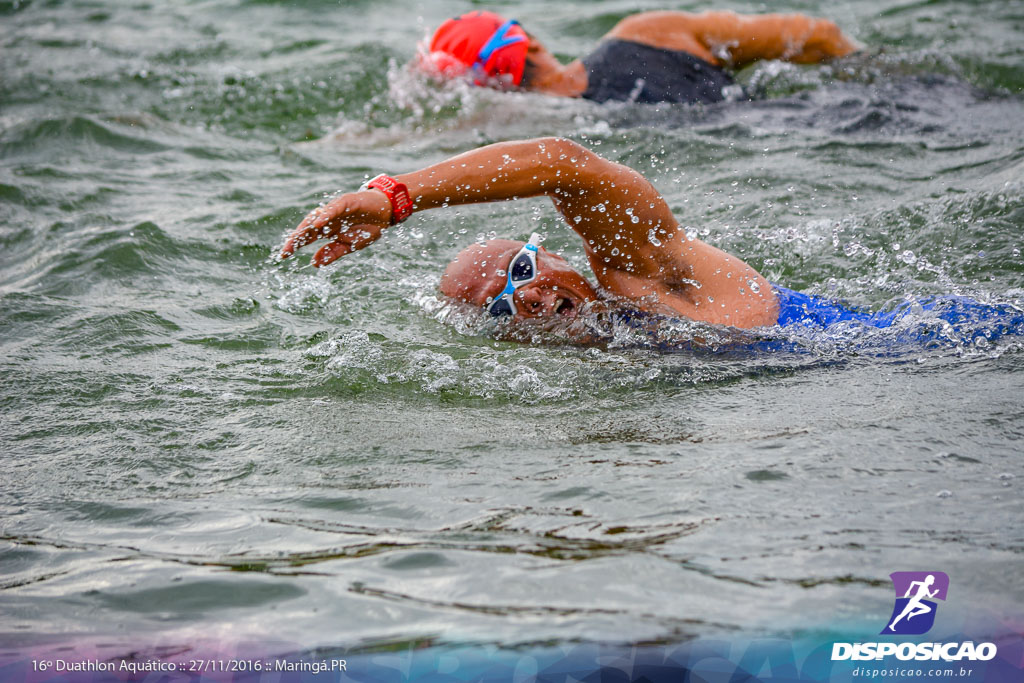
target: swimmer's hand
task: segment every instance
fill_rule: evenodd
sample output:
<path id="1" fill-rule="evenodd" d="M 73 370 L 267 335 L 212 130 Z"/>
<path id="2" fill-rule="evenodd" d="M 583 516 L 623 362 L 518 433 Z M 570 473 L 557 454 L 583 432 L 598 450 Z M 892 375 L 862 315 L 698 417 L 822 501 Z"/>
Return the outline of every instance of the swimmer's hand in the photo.
<path id="1" fill-rule="evenodd" d="M 389 199 L 381 191 L 370 189 L 342 195 L 311 211 L 289 236 L 280 253 L 280 259 L 288 258 L 297 250 L 320 239 L 329 238 L 333 240 L 320 248 L 312 258 L 312 265 L 319 267 L 326 265 L 354 251 L 364 248 L 381 237 L 383 231 L 390 223 L 392 209 Z"/>

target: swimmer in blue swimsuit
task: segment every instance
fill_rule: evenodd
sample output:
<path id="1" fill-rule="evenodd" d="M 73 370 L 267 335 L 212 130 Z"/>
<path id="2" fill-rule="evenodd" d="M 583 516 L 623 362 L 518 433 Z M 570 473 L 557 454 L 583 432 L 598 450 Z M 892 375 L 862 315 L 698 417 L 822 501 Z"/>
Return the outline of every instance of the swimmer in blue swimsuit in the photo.
<path id="1" fill-rule="evenodd" d="M 797 14 L 741 15 L 723 10 L 698 14 L 674 11 L 658 11 L 637 13 L 618 22 L 590 55 L 563 66 L 534 36 L 524 31 L 518 22 L 487 11 L 474 11 L 444 22 L 418 53 L 417 62 L 427 73 L 448 78 L 469 75 L 474 83 L 507 88 L 518 88 L 551 95 L 606 101 L 705 103 L 722 101 L 733 81 L 728 69 L 738 69 L 759 60 L 779 59 L 799 63 L 814 63 L 852 53 L 858 48 L 833 22 Z"/>
<path id="2" fill-rule="evenodd" d="M 330 240 L 313 255 L 313 264 L 319 267 L 371 244 L 388 228 L 420 210 L 548 195 L 568 226 L 579 235 L 597 283 L 596 287 L 560 256 L 542 247 L 536 237 L 527 242 L 499 239 L 468 245 L 447 267 L 440 281 L 441 294 L 497 317 L 518 320 L 542 318 L 573 319 L 597 300 L 613 301 L 632 311 L 745 329 L 767 328 L 775 326 L 825 328 L 842 323 L 880 328 L 893 325 L 913 310 L 929 311 L 939 319 L 952 323 L 973 320 L 992 323 L 991 329 L 1024 333 L 1024 317 L 1015 308 L 990 306 L 957 296 L 914 302 L 887 313 L 859 312 L 838 303 L 771 284 L 748 263 L 686 233 L 659 192 L 634 169 L 606 160 L 574 142 L 558 138 L 499 143 L 476 149 L 423 169 L 391 177 L 382 174 L 354 193 L 344 194 L 313 210 L 290 235 L 279 254 L 285 259 L 297 249 L 323 238 Z"/>

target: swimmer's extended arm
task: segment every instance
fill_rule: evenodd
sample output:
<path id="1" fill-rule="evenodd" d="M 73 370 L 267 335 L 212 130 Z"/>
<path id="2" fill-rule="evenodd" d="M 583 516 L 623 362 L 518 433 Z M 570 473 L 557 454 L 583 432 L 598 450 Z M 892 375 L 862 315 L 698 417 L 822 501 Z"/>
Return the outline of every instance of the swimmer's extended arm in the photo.
<path id="1" fill-rule="evenodd" d="M 698 38 L 714 52 L 726 51 L 731 66 L 738 68 L 757 60 L 778 59 L 804 64 L 820 62 L 831 58 L 845 56 L 856 51 L 859 47 L 843 34 L 834 22 L 798 14 L 739 15 L 731 12 L 709 12 L 698 16 L 696 28 Z"/>
<path id="2" fill-rule="evenodd" d="M 677 222 L 658 192 L 637 171 L 608 161 L 567 139 L 547 138 L 536 140 L 498 143 L 467 152 L 421 170 L 396 176 L 397 180 L 407 185 L 415 211 L 449 206 L 550 195 L 570 226 L 583 238 L 589 257 L 601 270 L 618 269 L 633 273 L 650 258 L 641 252 L 651 251 L 647 233 L 654 227 L 663 237 L 676 232 Z M 286 241 L 280 256 L 289 257 L 295 250 L 325 237 L 333 241 L 318 251 L 312 262 L 320 267 L 377 240 L 390 222 L 391 206 L 384 194 L 376 190 L 364 190 L 339 196 L 308 214 Z"/>
<path id="3" fill-rule="evenodd" d="M 644 184 L 657 202 L 664 221 L 676 224 L 660 196 L 637 174 L 630 169 L 608 162 L 570 140 L 546 138 L 532 141 L 498 143 L 470 151 L 421 170 L 396 176 L 408 188 L 415 212 L 440 207 L 549 195 L 556 199 L 566 193 L 590 197 L 598 192 L 610 196 L 616 192 L 615 181 L 625 179 Z M 364 190 L 339 196 L 308 214 L 286 241 L 280 256 L 288 257 L 297 249 L 323 238 L 331 238 L 332 242 L 320 249 L 313 258 L 313 265 L 322 266 L 377 240 L 390 222 L 391 206 L 384 194 L 376 190 Z M 581 218 L 569 224 L 593 244 L 603 244 L 606 240 L 597 222 L 590 219 L 597 211 L 581 211 Z M 605 216 L 616 216 L 619 210 L 605 207 Z"/>
<path id="4" fill-rule="evenodd" d="M 699 14 L 667 11 L 642 13 L 625 18 L 607 35 L 617 38 L 636 41 L 664 48 L 685 51 L 716 64 L 725 63 L 737 69 L 758 60 L 780 59 L 798 63 L 814 63 L 850 54 L 860 48 L 856 43 L 844 35 L 834 22 L 798 14 L 741 15 L 728 11 L 710 11 Z"/>
<path id="5" fill-rule="evenodd" d="M 396 176 L 408 188 L 415 212 L 441 207 L 531 197 L 548 194 L 558 189 L 563 170 L 567 175 L 575 172 L 571 165 L 578 159 L 567 156 L 565 150 L 572 142 L 551 138 L 532 141 L 499 143 L 470 151 L 421 170 Z M 376 190 L 364 190 L 342 195 L 309 213 L 290 236 L 282 249 L 281 257 L 286 258 L 299 248 L 323 238 L 331 238 L 332 242 L 321 248 L 313 257 L 313 266 L 322 266 L 376 241 L 390 222 L 391 206 L 384 194 Z"/>

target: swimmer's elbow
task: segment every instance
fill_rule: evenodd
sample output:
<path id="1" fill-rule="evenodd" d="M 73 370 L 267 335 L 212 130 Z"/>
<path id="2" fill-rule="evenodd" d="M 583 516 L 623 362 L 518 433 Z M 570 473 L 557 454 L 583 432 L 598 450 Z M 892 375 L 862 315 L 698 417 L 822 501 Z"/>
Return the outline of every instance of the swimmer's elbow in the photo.
<path id="1" fill-rule="evenodd" d="M 547 137 L 536 140 L 539 149 L 550 163 L 561 166 L 578 164 L 581 159 L 594 155 L 587 148 L 570 139 L 559 137 Z"/>
<path id="2" fill-rule="evenodd" d="M 563 189 L 577 189 L 581 187 L 589 187 L 589 178 L 594 175 L 602 164 L 608 164 L 605 160 L 584 146 L 570 139 L 557 137 L 539 139 L 537 143 L 542 151 L 542 160 L 552 175 L 557 187 Z"/>

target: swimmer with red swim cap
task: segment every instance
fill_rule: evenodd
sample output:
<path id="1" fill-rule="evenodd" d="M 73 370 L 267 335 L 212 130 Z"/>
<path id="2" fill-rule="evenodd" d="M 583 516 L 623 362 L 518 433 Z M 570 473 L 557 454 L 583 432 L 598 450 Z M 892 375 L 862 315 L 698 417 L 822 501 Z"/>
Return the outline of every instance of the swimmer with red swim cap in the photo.
<path id="1" fill-rule="evenodd" d="M 507 20 L 492 12 L 476 11 L 446 21 L 437 30 L 431 39 L 428 53 L 420 56 L 422 66 L 443 76 L 456 77 L 469 71 L 482 86 L 487 82 L 503 83 L 507 86 L 519 86 L 522 80 L 530 39 L 516 20 Z"/>
<path id="2" fill-rule="evenodd" d="M 799 63 L 814 63 L 851 54 L 859 48 L 831 21 L 795 14 L 744 15 L 723 11 L 694 14 L 672 11 L 643 12 L 623 19 L 602 40 L 594 53 L 563 66 L 542 44 L 515 21 L 487 11 L 474 11 L 444 22 L 417 56 L 417 63 L 425 72 L 445 78 L 468 76 L 474 83 L 508 89 L 517 88 L 556 96 L 579 97 L 596 101 L 671 102 L 685 103 L 712 102 L 724 100 L 723 88 L 734 84 L 728 69 L 737 69 L 758 60 L 779 59 Z"/>

